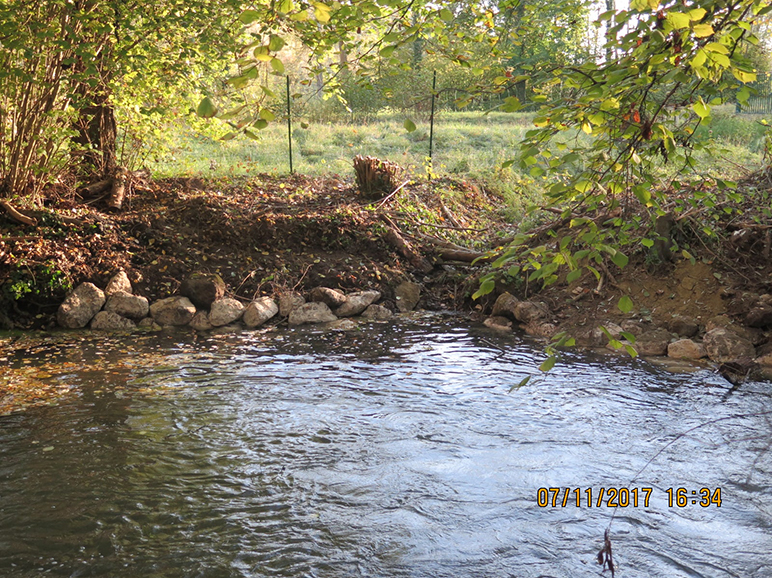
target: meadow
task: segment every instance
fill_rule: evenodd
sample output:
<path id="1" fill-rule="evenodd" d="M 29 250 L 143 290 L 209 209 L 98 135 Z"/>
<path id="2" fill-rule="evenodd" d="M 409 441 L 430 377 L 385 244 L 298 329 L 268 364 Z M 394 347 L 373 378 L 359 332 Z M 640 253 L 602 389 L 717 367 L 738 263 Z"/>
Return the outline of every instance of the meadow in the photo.
<path id="1" fill-rule="evenodd" d="M 383 114 L 368 122 L 310 122 L 301 126 L 302 119 L 294 120 L 292 132 L 293 164 L 295 172 L 312 176 L 332 174 L 353 178 L 352 160 L 355 155 L 369 155 L 397 162 L 415 176 L 426 175 L 430 167 L 432 174 L 484 180 L 490 187 L 498 190 L 510 203 L 521 204 L 525 198 L 537 195 L 543 181 L 521 172 L 516 162 L 509 170 L 500 168 L 505 161 L 518 158 L 520 141 L 533 126 L 533 113 L 440 112 L 434 117 L 433 162 L 429 164 L 429 121 L 416 121 L 416 130 L 408 133 L 403 125 L 407 116 L 395 114 Z M 189 127 L 179 128 L 170 140 L 168 152 L 149 165 L 156 177 L 214 176 L 218 177 L 266 173 L 280 175 L 289 173 L 287 124 L 277 120 L 259 133 L 259 142 L 243 137 L 224 142 Z M 764 164 L 768 130 L 759 115 L 735 114 L 731 105 L 716 109 L 711 124 L 698 128 L 694 141 L 716 143 L 715 154 L 696 153 L 696 176 L 719 176 L 726 179 L 739 179 L 760 169 Z M 566 138 L 588 139 L 585 134 L 573 135 L 566 134 Z M 677 167 L 662 166 L 663 177 Z"/>

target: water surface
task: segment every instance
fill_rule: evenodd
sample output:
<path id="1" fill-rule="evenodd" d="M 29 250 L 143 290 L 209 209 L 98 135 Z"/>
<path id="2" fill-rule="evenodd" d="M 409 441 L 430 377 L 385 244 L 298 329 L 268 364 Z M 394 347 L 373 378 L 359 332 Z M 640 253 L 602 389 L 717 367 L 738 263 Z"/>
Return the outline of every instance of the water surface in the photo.
<path id="1" fill-rule="evenodd" d="M 460 323 L 431 319 L 396 325 L 375 324 L 355 332 L 326 332 L 314 329 L 200 337 L 181 332 L 122 338 L 96 336 L 37 348 L 34 355 L 10 357 L 11 369 L 44 363 L 53 381 L 72 389 L 54 405 L 0 418 L 0 576 L 133 577 L 504 577 L 533 578 L 599 576 L 596 556 L 613 512 L 608 507 L 538 506 L 538 487 L 580 488 L 652 488 L 649 505 L 618 509 L 610 529 L 619 578 L 772 576 L 772 417 L 760 415 L 729 419 L 697 429 L 669 446 L 630 484 L 632 477 L 676 435 L 711 420 L 772 410 L 770 385 L 752 382 L 736 389 L 708 370 L 673 375 L 637 359 L 570 355 L 545 378 L 510 393 L 508 389 L 537 368 L 544 357 L 537 345 Z M 721 488 L 722 506 L 668 506 L 667 488 Z"/>

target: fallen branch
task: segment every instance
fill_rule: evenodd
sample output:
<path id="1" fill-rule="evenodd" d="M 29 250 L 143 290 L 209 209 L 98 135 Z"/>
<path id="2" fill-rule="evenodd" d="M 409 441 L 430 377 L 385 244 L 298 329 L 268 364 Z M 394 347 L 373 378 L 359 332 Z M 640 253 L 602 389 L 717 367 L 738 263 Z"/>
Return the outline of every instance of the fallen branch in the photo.
<path id="1" fill-rule="evenodd" d="M 387 242 L 393 246 L 417 269 L 424 273 L 430 272 L 433 268 L 431 264 L 422 256 L 413 249 L 409 242 L 404 239 L 396 225 L 386 215 L 380 214 L 379 217 L 387 226 L 387 230 L 384 237 Z"/>
<path id="2" fill-rule="evenodd" d="M 12 219 L 20 223 L 27 225 L 33 226 L 37 225 L 37 220 L 21 213 L 12 206 L 11 204 L 6 201 L 0 201 L 0 205 L 9 215 Z"/>
<path id="3" fill-rule="evenodd" d="M 109 198 L 107 202 L 108 207 L 117 211 L 121 209 L 128 185 L 131 174 L 128 170 L 122 167 L 116 169 L 115 176 L 112 183 L 112 187 Z"/>
<path id="4" fill-rule="evenodd" d="M 380 208 L 382 206 L 391 198 L 395 195 L 411 181 L 405 181 L 399 186 L 391 193 L 382 199 L 378 205 L 377 204 L 376 209 Z"/>
<path id="5" fill-rule="evenodd" d="M 113 180 L 111 177 L 106 179 L 102 180 L 80 188 L 78 191 L 79 194 L 89 196 L 96 195 L 105 191 L 112 186 Z"/>

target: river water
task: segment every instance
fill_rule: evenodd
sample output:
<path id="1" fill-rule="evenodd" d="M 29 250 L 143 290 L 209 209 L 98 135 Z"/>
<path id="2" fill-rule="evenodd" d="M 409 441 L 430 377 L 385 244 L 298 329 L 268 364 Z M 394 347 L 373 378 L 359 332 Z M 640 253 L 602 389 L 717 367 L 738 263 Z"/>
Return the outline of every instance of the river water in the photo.
<path id="1" fill-rule="evenodd" d="M 45 365 L 52 380 L 71 387 L 54 405 L 0 417 L 0 577 L 45 577 L 376 577 L 380 578 L 577 577 L 602 575 L 596 558 L 609 523 L 617 578 L 772 577 L 772 416 L 755 414 L 772 410 L 772 388 L 767 383 L 748 383 L 736 389 L 708 369 L 675 375 L 641 360 L 571 354 L 547 376 L 510 393 L 509 388 L 537 369 L 544 357 L 539 346 L 515 337 L 501 337 L 458 320 L 426 319 L 343 332 L 301 329 L 197 337 L 187 333 L 162 333 L 140 337 L 82 337 L 9 358 L 10 367 Z M 638 504 L 615 510 L 596 502 L 599 492 L 622 487 L 638 491 Z M 567 504 L 562 490 L 555 507 L 539 488 L 569 488 Z M 676 504 L 676 488 L 686 488 L 685 505 Z M 700 489 L 710 490 L 702 507 Z"/>

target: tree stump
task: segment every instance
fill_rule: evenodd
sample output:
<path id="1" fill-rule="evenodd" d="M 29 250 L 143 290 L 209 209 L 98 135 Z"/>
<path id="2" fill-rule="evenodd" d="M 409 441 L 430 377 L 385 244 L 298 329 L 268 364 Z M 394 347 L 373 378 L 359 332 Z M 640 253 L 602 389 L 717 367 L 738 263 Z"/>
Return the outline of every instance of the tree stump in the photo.
<path id="1" fill-rule="evenodd" d="M 353 164 L 356 176 L 357 185 L 360 191 L 366 198 L 373 199 L 379 199 L 385 194 L 392 193 L 399 185 L 399 181 L 404 169 L 395 163 L 369 156 L 364 157 L 358 154 L 353 160 Z"/>

